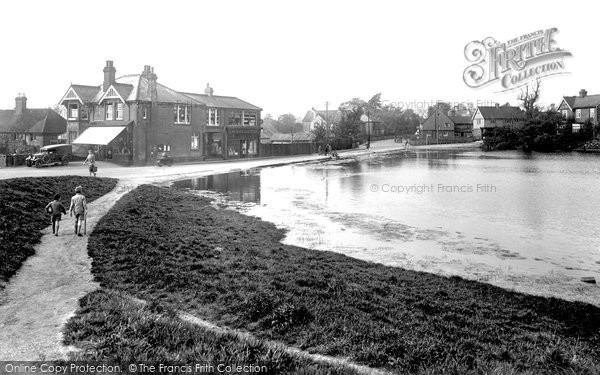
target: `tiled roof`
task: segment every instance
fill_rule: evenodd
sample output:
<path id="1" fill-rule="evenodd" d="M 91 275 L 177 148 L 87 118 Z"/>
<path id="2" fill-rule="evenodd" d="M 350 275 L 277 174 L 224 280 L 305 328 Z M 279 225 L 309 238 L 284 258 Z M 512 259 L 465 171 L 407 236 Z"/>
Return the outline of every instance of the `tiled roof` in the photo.
<path id="1" fill-rule="evenodd" d="M 254 110 L 258 111 L 262 109 L 249 103 L 235 97 L 225 96 L 211 95 L 191 93 L 181 93 L 203 104 L 204 104 L 208 107 L 223 108 L 239 109 L 246 110 Z"/>
<path id="2" fill-rule="evenodd" d="M 525 114 L 519 107 L 511 106 L 503 105 L 505 106 L 481 106 L 477 108 L 483 117 L 487 119 L 525 119 Z"/>
<path id="3" fill-rule="evenodd" d="M 17 116 L 14 110 L 0 110 L 0 132 L 31 133 L 61 134 L 66 132 L 66 120 L 49 107 L 48 109 L 26 109 L 22 116 Z"/>
<path id="4" fill-rule="evenodd" d="M 100 91 L 101 87 L 99 86 L 74 85 L 70 85 L 76 93 L 83 102 L 86 103 L 90 102 L 95 98 L 96 94 Z"/>
<path id="5" fill-rule="evenodd" d="M 262 110 L 262 109 L 240 99 L 235 97 L 179 92 L 157 82 L 157 102 L 166 103 L 187 103 L 194 102 L 212 107 L 248 110 Z M 116 79 L 116 83 L 112 85 L 126 101 L 151 101 L 148 78 L 142 74 L 131 74 L 122 76 Z M 71 85 L 84 102 L 86 101 L 82 95 L 90 101 L 99 101 L 104 94 L 101 86 Z"/>
<path id="6" fill-rule="evenodd" d="M 596 107 L 600 105 L 600 95 L 586 95 L 585 97 L 577 96 L 573 97 L 565 97 L 565 101 L 568 98 L 573 101 L 568 103 L 572 109 Z"/>
<path id="7" fill-rule="evenodd" d="M 457 115 L 459 116 L 448 116 L 454 124 L 471 124 L 473 123 L 472 118 L 471 116 L 463 116 Z"/>
<path id="8" fill-rule="evenodd" d="M 302 121 L 303 122 L 312 122 L 315 118 L 318 114 L 322 119 L 326 120 L 331 119 L 332 123 L 336 123 L 341 120 L 342 114 L 340 110 L 332 109 L 334 110 L 308 110 Z"/>

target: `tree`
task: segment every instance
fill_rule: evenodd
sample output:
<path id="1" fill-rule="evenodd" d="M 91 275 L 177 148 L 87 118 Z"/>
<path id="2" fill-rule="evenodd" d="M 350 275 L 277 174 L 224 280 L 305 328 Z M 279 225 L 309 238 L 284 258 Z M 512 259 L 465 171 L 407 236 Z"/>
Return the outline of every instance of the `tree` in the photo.
<path id="1" fill-rule="evenodd" d="M 336 138 L 340 139 L 345 138 L 349 138 L 356 139 L 360 133 L 360 125 L 362 124 L 361 117 L 365 112 L 364 111 L 368 103 L 359 98 L 353 98 L 352 100 L 343 103 L 338 107 L 341 112 L 341 119 L 338 124 L 335 124 L 333 128 L 333 132 Z"/>
<path id="2" fill-rule="evenodd" d="M 273 125 L 278 132 L 285 133 L 293 133 L 302 132 L 303 128 L 301 123 L 297 122 L 296 117 L 292 114 L 283 114 L 285 115 L 280 115 L 276 121 L 273 121 Z"/>
<path id="3" fill-rule="evenodd" d="M 434 105 L 432 106 L 430 105 L 427 110 L 427 117 L 430 117 L 438 108 L 444 112 L 444 113 L 448 113 L 452 108 L 452 105 L 449 103 L 441 101 L 439 101 Z"/>
<path id="4" fill-rule="evenodd" d="M 540 96 L 541 81 L 538 77 L 533 85 L 531 91 L 529 85 L 526 86 L 525 91 L 521 90 L 518 100 L 521 101 L 521 105 L 525 111 L 527 118 L 532 119 L 538 116 L 540 112 L 539 107 L 537 103 Z"/>
<path id="5" fill-rule="evenodd" d="M 324 124 L 319 123 L 315 125 L 311 132 L 314 136 L 316 144 L 325 144 L 326 142 L 326 129 Z"/>

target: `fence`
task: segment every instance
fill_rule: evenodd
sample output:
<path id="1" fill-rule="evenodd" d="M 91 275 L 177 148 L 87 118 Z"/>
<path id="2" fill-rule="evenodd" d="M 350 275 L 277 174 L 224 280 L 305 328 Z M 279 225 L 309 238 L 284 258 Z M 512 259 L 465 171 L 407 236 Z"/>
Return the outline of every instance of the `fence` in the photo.
<path id="1" fill-rule="evenodd" d="M 315 143 L 293 143 L 277 144 L 265 143 L 260 145 L 260 149 L 259 154 L 261 157 L 278 156 L 285 156 L 296 155 L 309 154 L 316 153 L 317 147 Z"/>
<path id="2" fill-rule="evenodd" d="M 410 139 L 408 144 L 415 146 L 425 145 L 446 144 L 451 144 L 470 143 L 476 140 L 472 137 L 462 137 L 464 138 L 444 139 L 430 139 L 432 138 L 426 139 Z"/>

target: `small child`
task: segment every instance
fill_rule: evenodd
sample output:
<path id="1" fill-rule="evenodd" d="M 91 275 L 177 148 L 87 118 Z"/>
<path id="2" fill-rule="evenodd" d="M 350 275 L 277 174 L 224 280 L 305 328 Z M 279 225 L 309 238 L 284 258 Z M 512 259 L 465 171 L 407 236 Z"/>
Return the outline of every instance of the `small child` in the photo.
<path id="1" fill-rule="evenodd" d="M 60 194 L 55 194 L 52 201 L 47 205 L 45 209 L 51 214 L 51 218 L 53 234 L 58 237 L 59 227 L 62 215 L 67 213 L 65 208 L 60 201 L 60 197 L 61 198 Z"/>

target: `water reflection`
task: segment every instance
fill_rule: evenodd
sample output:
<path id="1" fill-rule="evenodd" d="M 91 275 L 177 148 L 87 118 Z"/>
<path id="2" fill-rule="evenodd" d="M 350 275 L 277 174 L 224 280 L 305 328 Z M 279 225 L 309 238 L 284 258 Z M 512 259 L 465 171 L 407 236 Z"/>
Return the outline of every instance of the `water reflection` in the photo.
<path id="1" fill-rule="evenodd" d="M 172 186 L 179 189 L 203 190 L 221 193 L 227 195 L 229 198 L 244 202 L 260 203 L 261 199 L 260 189 L 261 183 L 259 170 L 246 170 L 243 171 L 214 175 L 193 179 L 178 181 L 174 182 Z"/>
<path id="2" fill-rule="evenodd" d="M 289 229 L 285 243 L 321 250 L 337 251 L 354 257 L 396 266 L 444 274 L 455 274 L 529 292 L 540 292 L 574 299 L 599 298 L 600 290 L 582 289 L 579 276 L 600 275 L 600 217 L 596 214 L 600 203 L 600 162 L 586 155 L 570 154 L 533 155 L 515 152 L 443 151 L 420 151 L 385 157 L 373 156 L 360 160 L 343 160 L 317 164 L 292 165 L 218 175 L 175 183 L 175 187 L 218 192 L 238 201 L 258 203 L 244 206 L 245 212 Z M 475 186 L 479 184 L 495 186 L 494 192 L 439 192 L 438 186 Z M 390 193 L 391 187 L 432 186 L 431 190 L 423 193 Z"/>

